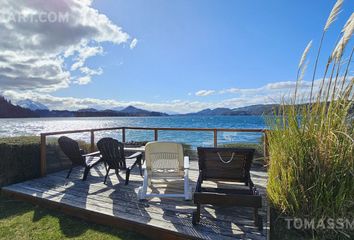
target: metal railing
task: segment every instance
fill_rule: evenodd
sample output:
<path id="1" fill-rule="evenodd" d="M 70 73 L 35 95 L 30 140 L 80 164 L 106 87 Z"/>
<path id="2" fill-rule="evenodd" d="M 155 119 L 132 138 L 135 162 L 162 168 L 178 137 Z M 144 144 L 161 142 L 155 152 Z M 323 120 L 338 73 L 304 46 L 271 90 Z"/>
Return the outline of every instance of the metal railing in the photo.
<path id="1" fill-rule="evenodd" d="M 111 128 L 104 128 L 90 129 L 76 130 L 62 131 L 41 133 L 41 147 L 40 145 L 41 153 L 40 155 L 41 159 L 41 176 L 46 176 L 46 144 L 47 136 L 61 135 L 65 134 L 84 133 L 90 133 L 90 148 L 93 152 L 95 148 L 95 132 L 101 131 L 105 131 L 120 130 L 122 137 L 122 142 L 126 142 L 126 130 L 131 130 L 154 131 L 154 140 L 158 142 L 159 131 L 182 131 L 205 132 L 213 132 L 213 143 L 214 147 L 218 147 L 218 132 L 255 132 L 262 133 L 264 137 L 263 139 L 264 149 L 264 156 L 266 160 L 268 157 L 268 143 L 267 134 L 268 130 L 264 129 L 244 129 L 222 128 L 171 128 L 145 127 L 115 127 Z"/>

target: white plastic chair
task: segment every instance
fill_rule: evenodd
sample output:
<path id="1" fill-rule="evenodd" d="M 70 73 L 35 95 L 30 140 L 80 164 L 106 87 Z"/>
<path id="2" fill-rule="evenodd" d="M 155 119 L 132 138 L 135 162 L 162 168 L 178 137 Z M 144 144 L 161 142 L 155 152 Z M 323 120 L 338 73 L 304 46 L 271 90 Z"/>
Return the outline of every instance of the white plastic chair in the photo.
<path id="1" fill-rule="evenodd" d="M 186 200 L 192 199 L 192 193 L 191 188 L 189 185 L 189 179 L 188 175 L 189 167 L 189 157 L 183 155 L 183 148 L 182 144 L 171 142 L 151 142 L 145 145 L 145 162 L 144 177 L 143 186 L 140 187 L 138 191 L 138 199 L 142 200 L 143 199 L 155 197 L 183 198 Z M 184 179 L 184 193 L 168 194 L 159 194 L 151 193 L 147 194 L 147 189 L 151 184 L 151 178 L 158 179 Z"/>

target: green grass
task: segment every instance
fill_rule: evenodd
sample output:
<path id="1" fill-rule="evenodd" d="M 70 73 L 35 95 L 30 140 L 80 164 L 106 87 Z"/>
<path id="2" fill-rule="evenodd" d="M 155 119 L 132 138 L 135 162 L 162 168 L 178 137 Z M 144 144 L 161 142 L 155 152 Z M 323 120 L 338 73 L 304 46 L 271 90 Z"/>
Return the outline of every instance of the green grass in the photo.
<path id="1" fill-rule="evenodd" d="M 17 145 L 21 145 L 36 144 L 40 144 L 40 137 L 34 136 L 22 136 L 18 137 L 1 137 L 0 140 L 0 144 Z"/>
<path id="2" fill-rule="evenodd" d="M 133 239 L 147 239 L 139 235 L 128 231 L 124 231 L 114 228 L 91 223 L 75 218 L 67 216 L 56 211 L 46 209 L 23 202 L 0 196 L 0 239 L 14 239 L 18 240 L 37 239 L 49 239 L 53 240 L 58 239 L 98 239 L 103 240 L 124 239 L 128 240 Z"/>
<path id="3" fill-rule="evenodd" d="M 17 137 L 1 137 L 0 140 L 0 144 L 15 145 L 28 145 L 32 144 L 40 146 L 40 137 L 38 136 L 19 136 Z M 58 138 L 54 137 L 47 137 L 47 144 L 57 144 L 57 142 Z"/>

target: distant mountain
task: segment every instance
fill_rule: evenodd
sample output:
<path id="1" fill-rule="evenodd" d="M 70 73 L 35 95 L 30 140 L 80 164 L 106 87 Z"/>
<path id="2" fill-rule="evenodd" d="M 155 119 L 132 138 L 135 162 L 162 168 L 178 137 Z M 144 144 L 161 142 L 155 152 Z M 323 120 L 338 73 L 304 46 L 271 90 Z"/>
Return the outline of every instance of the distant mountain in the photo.
<path id="1" fill-rule="evenodd" d="M 173 111 L 166 111 L 165 113 L 169 115 L 180 115 L 180 113 Z"/>
<path id="2" fill-rule="evenodd" d="M 124 109 L 124 107 L 114 107 L 116 108 L 112 108 L 111 110 L 118 111 L 120 111 Z"/>
<path id="3" fill-rule="evenodd" d="M 252 105 L 250 106 L 237 108 L 233 109 L 233 113 L 230 115 L 269 115 L 274 113 L 274 109 L 275 110 L 280 106 L 277 104 L 259 104 L 257 105 Z"/>
<path id="4" fill-rule="evenodd" d="M 38 110 L 49 110 L 48 107 L 39 102 L 36 102 L 29 99 L 25 99 L 27 100 L 21 100 L 17 102 L 17 105 L 23 108 L 25 108 L 29 109 L 33 111 Z"/>
<path id="5" fill-rule="evenodd" d="M 113 116 L 117 117 L 132 116 L 168 116 L 165 113 L 149 111 L 137 108 L 133 106 L 129 106 L 121 110 L 115 110 L 109 109 L 103 110 L 99 110 L 92 108 L 85 109 L 81 109 L 77 111 L 73 111 L 70 113 L 73 113 L 74 117 L 106 117 Z"/>
<path id="6" fill-rule="evenodd" d="M 61 110 L 37 110 L 34 112 L 40 116 L 38 117 L 76 117 L 77 113 L 80 113 L 75 111 Z"/>
<path id="7" fill-rule="evenodd" d="M 127 116 L 127 114 L 121 113 L 117 111 L 106 109 L 108 110 L 104 110 L 100 111 L 95 109 L 95 111 L 80 111 L 73 112 L 75 117 L 112 117 Z"/>
<path id="8" fill-rule="evenodd" d="M 168 116 L 168 114 L 159 112 L 151 111 L 149 111 L 137 108 L 133 106 L 129 106 L 125 108 L 119 111 L 119 112 L 127 114 L 130 116 Z"/>
<path id="9" fill-rule="evenodd" d="M 85 109 L 80 109 L 76 111 L 78 112 L 98 112 L 99 110 L 92 108 L 87 108 Z"/>
<path id="10" fill-rule="evenodd" d="M 28 109 L 17 106 L 12 104 L 11 101 L 6 100 L 4 97 L 0 96 L 0 118 L 21 118 L 38 117 L 38 114 Z"/>
<path id="11" fill-rule="evenodd" d="M 228 115 L 264 115 L 273 114 L 273 109 L 280 105 L 272 104 L 265 105 L 262 104 L 258 105 L 254 105 L 250 106 L 231 109 L 229 108 L 225 108 L 205 109 L 198 112 L 185 114 L 188 115 L 198 115 L 207 116 Z"/>
<path id="12" fill-rule="evenodd" d="M 129 106 L 121 110 L 120 111 L 120 112 L 132 114 L 140 113 L 144 113 L 148 112 L 148 111 L 134 107 L 135 106 Z"/>
<path id="13" fill-rule="evenodd" d="M 226 108 L 218 108 L 214 109 L 205 109 L 201 111 L 194 113 L 191 114 L 193 115 L 232 115 L 233 111 L 232 109 Z"/>

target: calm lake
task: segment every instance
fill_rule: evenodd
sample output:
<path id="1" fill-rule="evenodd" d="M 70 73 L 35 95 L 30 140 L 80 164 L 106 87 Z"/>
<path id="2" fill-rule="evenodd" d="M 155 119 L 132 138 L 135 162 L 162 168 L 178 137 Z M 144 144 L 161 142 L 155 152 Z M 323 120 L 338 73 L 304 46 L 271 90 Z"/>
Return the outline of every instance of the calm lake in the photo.
<path id="1" fill-rule="evenodd" d="M 97 128 L 122 127 L 167 127 L 190 128 L 266 128 L 264 118 L 260 116 L 170 116 L 168 117 L 109 117 L 87 118 L 47 118 L 25 119 L 0 119 L 0 137 L 13 136 L 25 136 L 38 135 L 43 132 L 48 132 Z M 190 144 L 195 147 L 198 146 L 212 146 L 213 142 L 213 132 L 204 132 L 159 131 L 159 140 L 168 140 L 182 142 Z M 220 132 L 218 135 L 218 144 L 238 142 L 256 143 L 260 141 L 261 133 L 236 133 Z M 154 139 L 153 131 L 127 130 L 126 137 L 126 141 L 150 141 Z M 121 135 L 120 131 L 95 132 L 95 137 L 96 141 L 102 137 L 108 136 L 121 139 Z M 74 138 L 89 141 L 90 137 L 89 133 L 82 133 L 69 135 Z"/>

